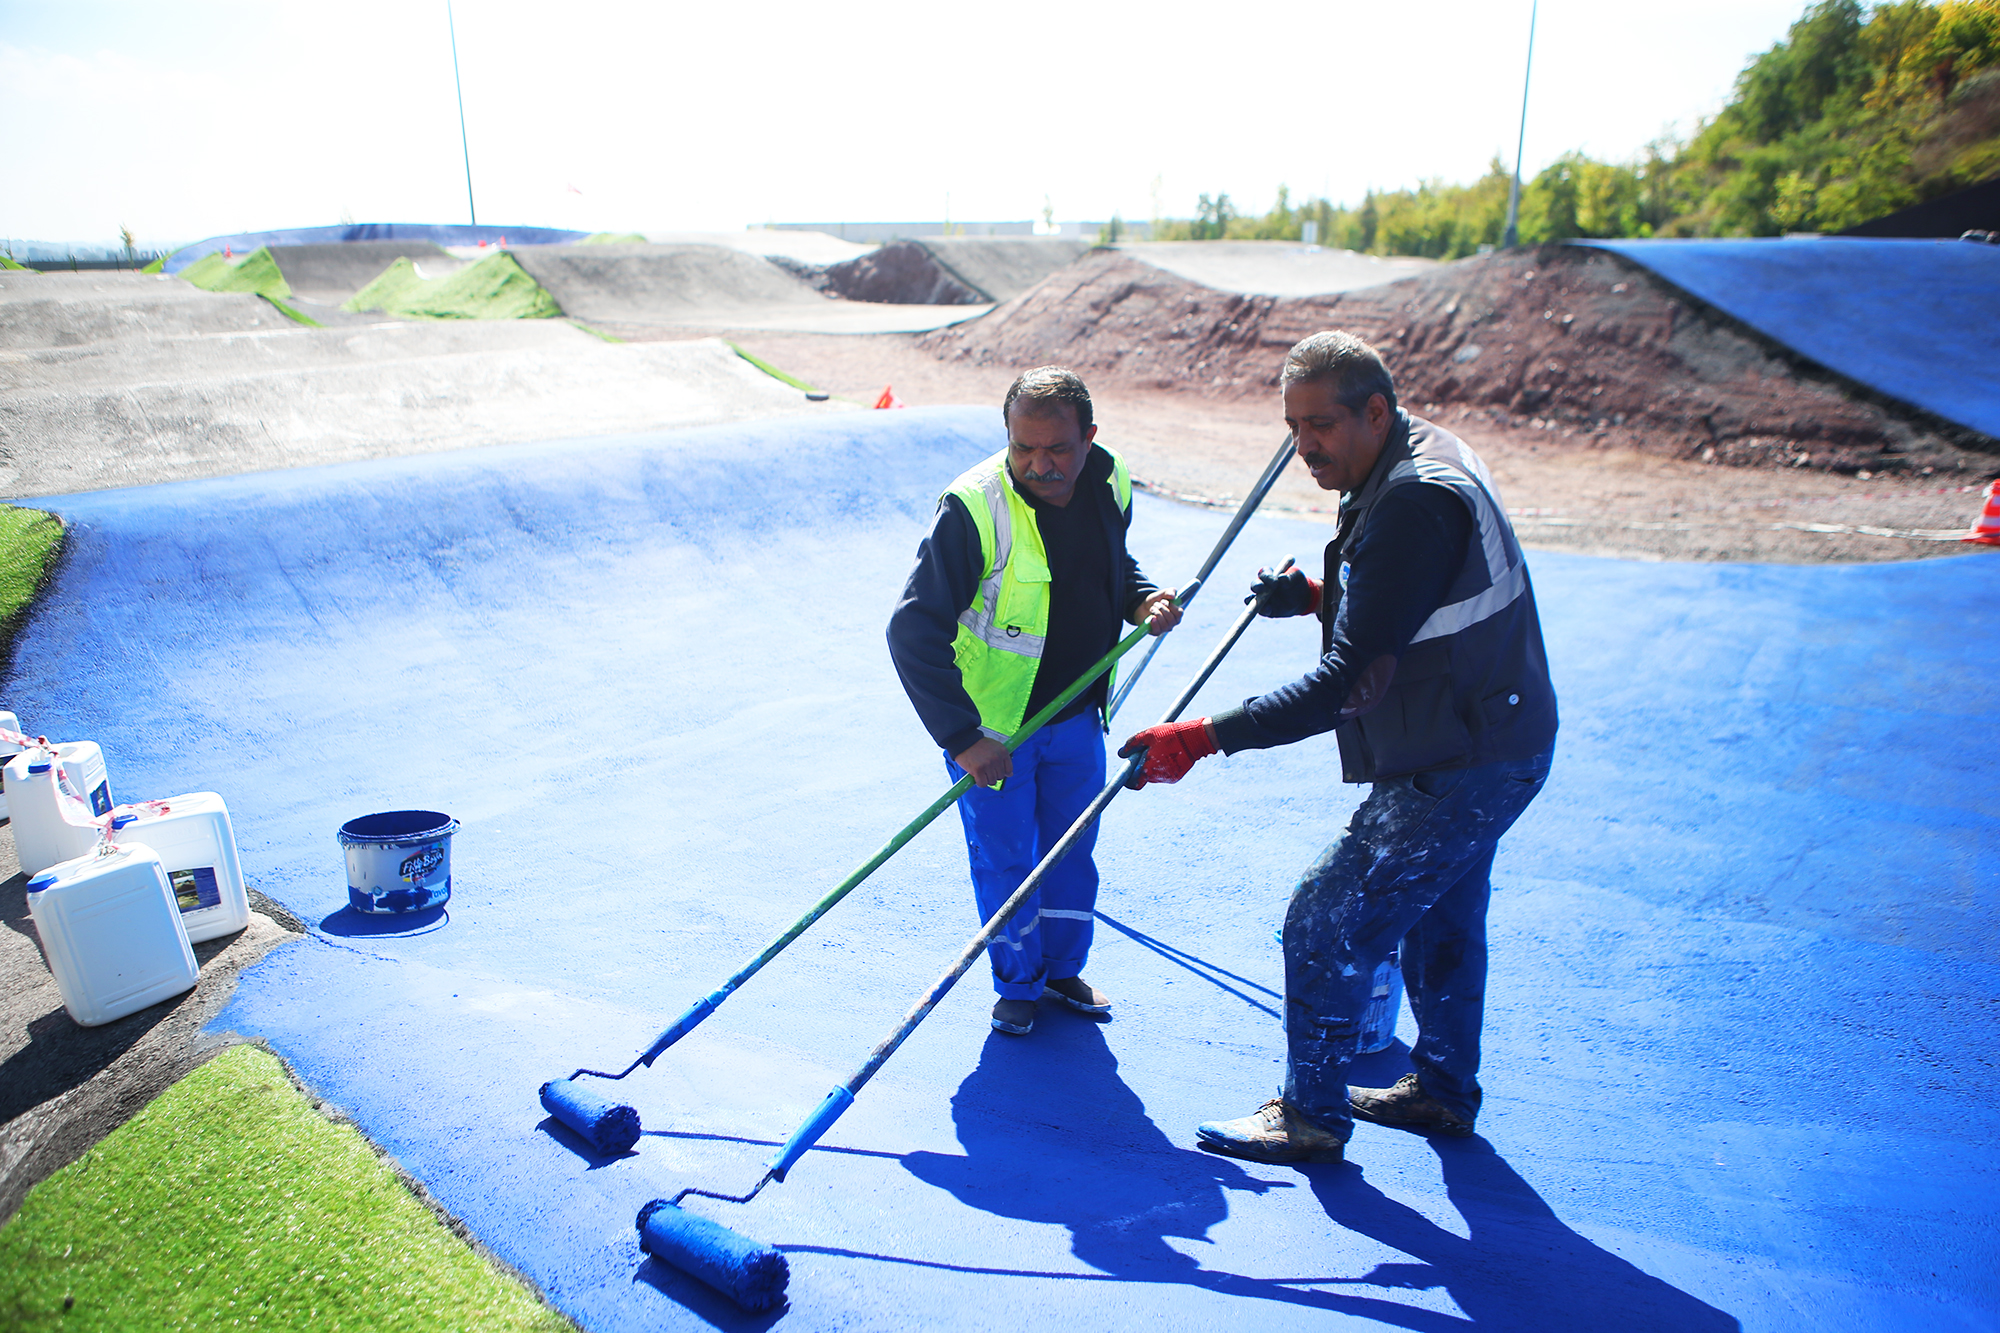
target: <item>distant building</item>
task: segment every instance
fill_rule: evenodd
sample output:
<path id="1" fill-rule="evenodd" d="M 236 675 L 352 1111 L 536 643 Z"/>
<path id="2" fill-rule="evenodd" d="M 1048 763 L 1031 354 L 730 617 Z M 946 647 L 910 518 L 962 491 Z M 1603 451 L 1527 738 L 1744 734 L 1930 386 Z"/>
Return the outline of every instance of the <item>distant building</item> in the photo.
<path id="1" fill-rule="evenodd" d="M 823 232 L 849 241 L 867 243 L 949 236 L 982 237 L 1022 237 L 1045 236 L 1095 241 L 1109 223 L 1094 221 L 1057 222 L 1053 231 L 1041 231 L 1041 224 L 1033 221 L 949 222 L 940 221 L 777 223 L 762 224 L 768 229 Z M 1120 239 L 1147 240 L 1151 228 L 1147 222 L 1120 222 Z"/>

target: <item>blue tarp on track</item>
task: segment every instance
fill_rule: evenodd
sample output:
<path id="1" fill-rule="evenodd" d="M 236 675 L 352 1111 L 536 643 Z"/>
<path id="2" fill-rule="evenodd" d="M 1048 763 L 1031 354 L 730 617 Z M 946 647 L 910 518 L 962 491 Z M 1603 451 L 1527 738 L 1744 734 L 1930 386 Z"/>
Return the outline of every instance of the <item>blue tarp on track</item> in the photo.
<path id="1" fill-rule="evenodd" d="M 1576 241 L 1617 252 L 1816 363 L 1887 396 L 2000 439 L 2000 247 L 1957 241 L 1825 237 L 1800 239 Z"/>
<path id="2" fill-rule="evenodd" d="M 2000 704 L 2000 557 L 1849 567 L 1677 566 L 1536 553 L 1532 561 L 1565 719 L 1552 784 L 1500 849 L 1479 1138 L 1435 1142 L 1363 1124 L 1343 1166 L 1256 1167 L 1195 1151 L 1197 1121 L 1252 1112 L 1280 1079 L 1283 966 L 1272 935 L 1293 882 L 1354 809 L 1331 738 L 1205 762 L 1182 784 L 1120 795 L 1103 823 L 1098 940 L 1086 975 L 1118 1003 L 1108 1025 L 1047 1005 L 1027 1039 L 990 1032 L 988 980 L 975 968 L 792 1174 L 749 1206 L 689 1205 L 788 1252 L 794 1275 L 783 1327 L 1160 1330 L 1994 1329 L 1999 1312 L 2000 812 L 1989 739 Z M 987 408 L 844 414 L 621 439 L 519 445 L 44 500 L 72 526 L 62 563 L 22 636 L 7 699 L 31 732 L 100 741 L 121 800 L 213 789 L 230 801 L 249 878 L 314 926 L 243 975 L 218 1028 L 260 1037 L 586 1329 L 769 1328 L 637 1248 L 640 1204 L 691 1184 L 736 1191 L 944 968 L 976 926 L 957 819 L 949 811 L 653 1067 L 622 1084 L 648 1126 L 634 1155 L 592 1158 L 536 1105 L 537 1085 L 583 1065 L 616 1069 L 948 785 L 887 661 L 882 628 L 941 486 L 1003 441 L 997 412 Z M 401 807 L 458 816 L 450 913 L 398 937 L 346 911 L 339 824 Z M 1328 526 L 1272 515 L 1254 520 L 1139 686 L 1116 735 L 1155 719 L 1235 616 L 1257 565 L 1316 558 Z M 1317 651 L 1314 623 L 1258 621 L 1193 708 L 1197 716 L 1299 675 Z M 1187 578 L 1228 517 L 1137 496 L 1132 548 L 1163 582 Z M 1357 1065 L 1357 1082 L 1387 1084 L 1409 1067 L 1402 1044 Z"/>
<path id="3" fill-rule="evenodd" d="M 369 223 L 264 231 L 212 237 L 183 246 L 167 258 L 162 270 L 175 274 L 197 260 L 228 249 L 241 256 L 261 247 L 367 241 L 429 241 L 442 247 L 506 243 L 510 246 L 574 243 L 591 233 L 551 228 L 400 223 Z"/>

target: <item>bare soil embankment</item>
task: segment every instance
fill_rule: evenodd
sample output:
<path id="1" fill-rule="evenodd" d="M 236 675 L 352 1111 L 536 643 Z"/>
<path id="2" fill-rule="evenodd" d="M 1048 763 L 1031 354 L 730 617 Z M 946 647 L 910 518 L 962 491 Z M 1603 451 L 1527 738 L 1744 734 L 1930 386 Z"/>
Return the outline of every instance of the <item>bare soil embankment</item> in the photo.
<path id="1" fill-rule="evenodd" d="M 1457 420 L 1473 413 L 1495 426 L 1543 431 L 1575 446 L 1750 467 L 1800 467 L 1850 474 L 1976 477 L 2000 464 L 1987 441 L 1805 364 L 1731 318 L 1694 301 L 1612 253 L 1554 245 L 1463 261 L 1402 281 L 1324 296 L 1284 298 L 1216 292 L 1116 252 L 1096 252 L 979 321 L 926 335 L 918 345 L 943 359 L 985 365 L 1068 364 L 1104 388 L 1171 392 L 1219 402 L 1273 397 L 1286 349 L 1319 328 L 1346 328 L 1378 346 L 1396 376 L 1404 404 L 1415 412 Z"/>

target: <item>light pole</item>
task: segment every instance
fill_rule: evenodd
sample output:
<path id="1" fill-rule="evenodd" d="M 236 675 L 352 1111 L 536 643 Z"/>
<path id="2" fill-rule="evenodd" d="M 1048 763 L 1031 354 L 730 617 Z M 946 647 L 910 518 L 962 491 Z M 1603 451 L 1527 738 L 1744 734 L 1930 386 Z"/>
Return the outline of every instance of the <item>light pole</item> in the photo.
<path id="1" fill-rule="evenodd" d="M 1522 154 L 1524 147 L 1529 83 L 1531 78 L 1534 37 L 1539 0 L 1532 0 L 1530 26 L 1519 133 L 1505 227 L 1501 244 L 1503 248 L 1515 248 L 1519 243 L 1517 222 L 1521 185 Z"/>
<path id="2" fill-rule="evenodd" d="M 457 98 L 468 195 L 468 203 L 471 225 L 477 225 L 472 179 L 469 160 L 469 144 L 467 139 L 458 59 L 455 40 L 455 28 L 450 1 L 447 0 L 448 31 L 450 35 L 454 69 L 454 81 Z"/>

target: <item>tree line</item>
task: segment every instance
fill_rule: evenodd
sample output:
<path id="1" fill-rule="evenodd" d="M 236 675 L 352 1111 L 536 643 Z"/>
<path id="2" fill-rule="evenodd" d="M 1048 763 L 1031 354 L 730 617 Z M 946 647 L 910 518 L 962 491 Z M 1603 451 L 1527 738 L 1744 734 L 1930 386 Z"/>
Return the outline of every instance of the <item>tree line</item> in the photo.
<path id="1" fill-rule="evenodd" d="M 2000 175 L 2000 0 L 1902 0 L 1865 7 L 1856 0 L 1820 0 L 1738 76 L 1730 103 L 1686 138 L 1657 140 L 1632 162 L 1605 162 L 1571 151 L 1523 184 L 1518 229 L 1523 244 L 1580 238 L 1756 236 L 1835 231 Z M 1201 195 L 1195 219 L 1154 221 L 1153 239 L 1299 239 L 1310 222 L 1321 244 L 1376 254 L 1458 258 L 1498 244 L 1504 227 L 1511 176 L 1496 157 L 1483 177 L 1467 185 L 1430 180 L 1408 189 L 1371 192 L 1354 208 L 1315 198 L 1295 203 L 1282 185 L 1272 208 L 1261 215 L 1241 215 L 1227 194 Z"/>

